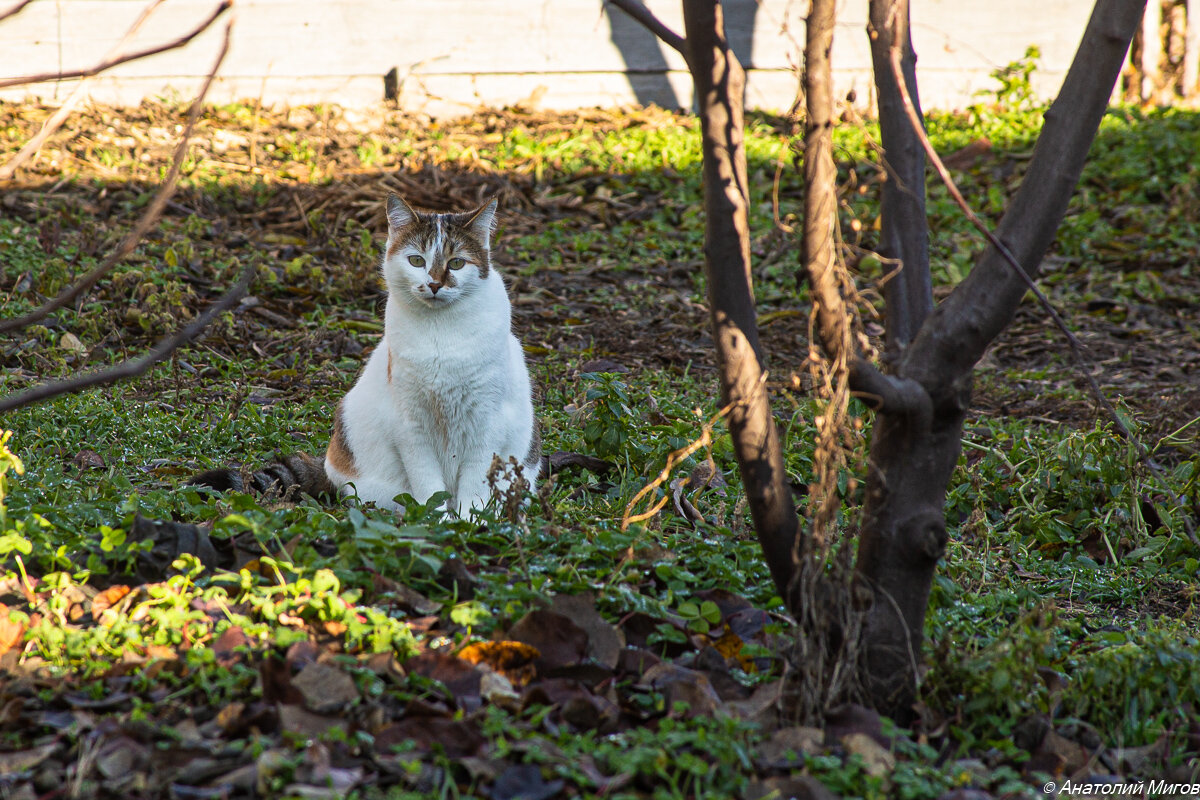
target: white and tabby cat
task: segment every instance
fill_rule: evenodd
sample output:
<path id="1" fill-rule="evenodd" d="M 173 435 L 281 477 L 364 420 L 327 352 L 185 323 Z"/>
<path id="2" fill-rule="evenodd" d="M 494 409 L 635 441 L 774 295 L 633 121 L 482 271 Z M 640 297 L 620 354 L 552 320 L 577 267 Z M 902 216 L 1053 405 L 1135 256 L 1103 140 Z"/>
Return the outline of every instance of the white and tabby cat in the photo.
<path id="1" fill-rule="evenodd" d="M 387 200 L 388 238 L 381 268 L 388 292 L 383 339 L 371 355 L 359 379 L 338 405 L 322 475 L 314 475 L 309 461 L 302 463 L 304 475 L 265 475 L 281 490 L 294 486 L 313 495 L 329 488 L 392 508 L 396 496 L 406 492 L 422 503 L 437 492 L 450 492 L 450 507 L 460 513 L 484 506 L 492 495 L 487 477 L 495 456 L 517 459 L 532 487 L 540 464 L 540 443 L 523 349 L 511 330 L 511 306 L 502 277 L 491 265 L 490 242 L 496 208 L 495 199 L 468 213 L 422 213 L 393 194 Z M 232 470 L 214 470 L 197 477 L 194 482 L 219 488 L 245 488 Z"/>

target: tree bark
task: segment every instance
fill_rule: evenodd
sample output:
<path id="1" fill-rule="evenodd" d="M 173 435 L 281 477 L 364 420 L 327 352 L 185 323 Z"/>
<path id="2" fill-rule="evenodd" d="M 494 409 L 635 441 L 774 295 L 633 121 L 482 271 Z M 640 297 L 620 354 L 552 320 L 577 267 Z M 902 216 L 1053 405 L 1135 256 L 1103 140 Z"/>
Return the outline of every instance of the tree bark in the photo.
<path id="1" fill-rule="evenodd" d="M 702 132 L 705 233 L 705 265 L 708 295 L 724 404 L 733 403 L 728 422 L 752 518 L 772 577 L 782 598 L 791 604 L 800 539 L 799 520 L 787 481 L 779 437 L 772 417 L 765 382 L 751 284 L 747 171 L 743 135 L 744 72 L 725 39 L 721 7 L 717 0 L 683 0 L 687 60 L 692 71 Z"/>
<path id="2" fill-rule="evenodd" d="M 822 344 L 831 358 L 850 358 L 853 353 L 853 342 L 844 321 L 847 311 L 837 273 L 835 235 L 837 223 L 836 171 L 832 153 L 833 104 L 830 60 L 837 0 L 813 0 L 806 27 L 805 74 L 804 82 L 806 109 L 804 149 L 805 198 L 802 249 L 815 300 L 819 334 Z"/>
<path id="3" fill-rule="evenodd" d="M 874 424 L 863 523 L 856 574 L 875 594 L 863 629 L 867 679 L 874 706 L 904 725 L 911 719 L 926 608 L 934 571 L 946 543 L 944 508 L 946 490 L 960 451 L 962 426 L 968 404 L 973 367 L 993 339 L 1009 324 L 1025 292 L 1026 284 L 991 246 L 983 252 L 967 279 L 927 318 L 901 356 L 892 379 L 883 385 L 896 395 L 883 400 Z M 1141 4 L 1118 0 L 1098 0 L 1058 99 L 1049 110 L 1028 171 L 998 229 L 999 238 L 1033 276 L 1064 215 L 1141 13 Z"/>
<path id="4" fill-rule="evenodd" d="M 919 115 L 920 110 L 915 71 L 916 56 L 911 43 L 908 0 L 871 0 L 868 27 L 877 100 L 885 176 L 880 200 L 881 226 L 878 252 L 885 260 L 886 280 L 882 288 L 886 305 L 886 343 L 888 359 L 894 361 L 913 338 L 932 308 L 932 288 L 929 265 L 928 227 L 925 206 L 925 155 L 919 139 L 906 118 L 889 58 L 889 50 L 896 45 L 900 46 L 905 84 Z"/>

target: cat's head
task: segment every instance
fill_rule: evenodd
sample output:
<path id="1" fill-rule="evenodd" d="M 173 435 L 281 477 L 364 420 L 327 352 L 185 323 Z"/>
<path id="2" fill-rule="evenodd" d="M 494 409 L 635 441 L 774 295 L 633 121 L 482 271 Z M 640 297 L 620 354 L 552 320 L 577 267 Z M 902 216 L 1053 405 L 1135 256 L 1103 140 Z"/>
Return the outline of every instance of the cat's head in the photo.
<path id="1" fill-rule="evenodd" d="M 487 279 L 490 271 L 490 241 L 497 203 L 495 197 L 477 209 L 463 213 L 436 214 L 417 211 L 394 193 L 387 201 L 388 237 L 382 271 L 390 293 L 400 295 L 403 299 L 432 307 L 448 305 L 471 293 Z"/>

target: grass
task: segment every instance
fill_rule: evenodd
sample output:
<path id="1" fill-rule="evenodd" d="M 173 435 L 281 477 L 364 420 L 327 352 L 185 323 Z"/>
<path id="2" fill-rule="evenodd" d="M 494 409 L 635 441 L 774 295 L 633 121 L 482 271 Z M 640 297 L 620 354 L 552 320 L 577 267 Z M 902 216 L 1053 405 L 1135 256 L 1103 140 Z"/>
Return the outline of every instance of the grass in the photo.
<path id="1" fill-rule="evenodd" d="M 136 383 L 75 395 L 13 413 L 3 421 L 25 472 L 6 471 L 0 544 L 10 618 L 25 628 L 22 662 L 76 691 L 111 697 L 116 674 L 137 701 L 121 718 L 177 732 L 180 722 L 152 698 L 224 711 L 262 699 L 264 672 L 217 646 L 231 630 L 280 657 L 305 641 L 332 648 L 371 703 L 387 709 L 444 700 L 444 691 L 413 674 L 395 681 L 365 666 L 373 652 L 405 658 L 436 643 L 459 645 L 501 634 L 552 596 L 590 592 L 605 620 L 651 619 L 648 648 L 674 659 L 721 626 L 706 592 L 722 588 L 775 615 L 783 610 L 756 548 L 727 435 L 677 468 L 679 478 L 709 455 L 730 486 L 691 497 L 709 522 L 695 530 L 670 510 L 623 531 L 619 522 L 632 498 L 717 410 L 715 380 L 702 346 L 664 345 L 704 322 L 696 125 L 658 113 L 583 120 L 511 117 L 441 126 L 433 133 L 379 125 L 347 145 L 322 121 L 325 110 L 293 109 L 282 119 L 236 104 L 212 110 L 210 130 L 227 130 L 228 151 L 204 150 L 191 163 L 177 210 L 79 307 L 2 341 L 6 392 L 40 379 L 115 362 L 176 327 L 250 262 L 259 265 L 252 306 L 228 315 L 201 341 Z M 896 739 L 897 764 L 884 775 L 838 746 L 802 756 L 803 771 L 845 797 L 934 797 L 959 785 L 1039 797 L 1018 730 L 1031 716 L 1090 725 L 1108 747 L 1169 743 L 1155 769 L 1196 764 L 1187 733 L 1200 703 L 1197 558 L 1178 509 L 1110 428 L 1072 410 L 1086 401 L 1056 357 L 983 371 L 980 397 L 1002 396 L 1018 384 L 1063 410 L 1064 425 L 985 414 L 973 418 L 947 504 L 952 541 L 931 595 L 923 698 L 934 740 Z M 250 496 L 215 497 L 179 485 L 196 469 L 324 446 L 331 411 L 378 337 L 377 218 L 307 204 L 360 175 L 406 174 L 434 164 L 454 181 L 509 180 L 548 205 L 518 205 L 501 233 L 501 262 L 517 282 L 518 313 L 539 385 L 545 450 L 595 454 L 616 464 L 614 472 L 564 471 L 521 526 L 493 515 L 473 525 L 414 505 L 398 518 L 371 508 L 266 503 Z M 1190 112 L 1117 109 L 1108 114 L 1055 249 L 1045 285 L 1076 328 L 1088 327 L 1087 305 L 1158 311 L 1198 339 L 1192 258 L 1200 241 L 1191 154 L 1200 148 L 1200 118 Z M 767 731 L 725 716 L 675 714 L 663 689 L 623 684 L 619 697 L 646 722 L 609 732 L 562 727 L 548 706 L 488 703 L 473 717 L 497 762 L 539 764 L 544 781 L 563 780 L 578 797 L 738 797 L 762 771 L 755 765 Z M 71 180 L 66 191 L 46 195 L 34 174 L 13 192 L 24 213 L 0 218 L 1 314 L 18 314 L 95 265 L 145 203 L 157 161 L 110 143 L 138 121 L 115 117 L 90 152 L 64 138 L 49 147 Z M 758 115 L 747 128 L 760 313 L 803 309 L 792 245 L 773 223 L 777 171 L 780 216 L 796 215 L 801 188 L 787 122 Z M 1036 108 L 1001 112 L 983 105 L 963 113 L 930 115 L 929 134 L 944 153 L 987 138 L 988 157 L 957 172 L 966 195 L 994 219 L 1019 181 L 1040 120 Z M 839 172 L 848 187 L 843 233 L 854 257 L 873 246 L 878 131 L 866 123 L 837 129 Z M 213 570 L 181 554 L 159 580 L 138 582 L 137 570 L 155 544 L 132 536 L 140 517 L 206 525 L 213 541 L 242 553 L 236 569 Z M 449 796 L 477 791 L 494 779 L 436 752 L 410 762 L 411 782 L 357 790 L 362 797 Z M 929 188 L 936 284 L 950 287 L 969 270 L 977 239 L 937 186 Z M 1144 428 L 1164 461 L 1171 490 L 1195 501 L 1200 460 L 1187 416 Z M 812 402 L 779 384 L 790 479 L 800 487 L 811 479 Z M 281 749 L 293 779 L 305 769 L 302 739 L 261 739 L 225 720 L 228 747 Z M 761 642 L 749 642 L 733 678 L 752 689 L 778 676 L 779 662 Z M 395 603 L 393 582 L 426 595 L 443 628 L 425 632 Z M 13 150 L 45 111 L 8 106 L 1 151 Z M 1137 424 L 1152 406 L 1132 384 L 1112 386 Z M 470 598 L 444 574 L 455 560 L 475 574 Z M 631 373 L 580 372 L 594 358 L 627 360 Z M 600 328 L 624 326 L 643 342 L 619 351 Z M 770 357 L 799 369 L 804 344 L 796 337 Z M 765 642 L 787 636 L 787 624 L 772 618 Z M 32 747 L 34 739 L 8 731 L 11 749 Z M 848 493 L 844 523 L 852 527 L 857 497 Z M 963 767 L 964 759 L 986 759 L 982 776 Z M 156 106 L 142 111 L 151 121 L 174 113 Z"/>

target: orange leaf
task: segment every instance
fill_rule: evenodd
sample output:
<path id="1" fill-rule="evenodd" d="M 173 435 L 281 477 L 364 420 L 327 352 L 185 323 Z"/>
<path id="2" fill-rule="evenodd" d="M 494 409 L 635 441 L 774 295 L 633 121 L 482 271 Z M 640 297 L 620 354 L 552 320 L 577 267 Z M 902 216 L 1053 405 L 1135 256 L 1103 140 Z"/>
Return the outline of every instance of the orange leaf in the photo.
<path id="1" fill-rule="evenodd" d="M 507 679 L 513 687 L 520 688 L 529 684 L 536 675 L 534 660 L 540 658 L 542 654 L 537 648 L 519 641 L 504 641 L 481 642 L 468 645 L 456 654 L 458 659 L 474 665 L 486 665 Z"/>
<path id="2" fill-rule="evenodd" d="M 92 600 L 92 614 L 94 619 L 98 619 L 105 611 L 109 609 L 131 592 L 130 587 L 125 585 L 114 585 L 103 591 L 98 593 Z"/>
<path id="3" fill-rule="evenodd" d="M 457 654 L 458 658 L 473 664 L 483 663 L 498 671 L 515 670 L 528 664 L 541 655 L 538 649 L 524 643 L 515 641 L 501 641 L 497 642 L 482 642 L 469 645 Z"/>
<path id="4" fill-rule="evenodd" d="M 10 619 L 9 608 L 4 604 L 0 602 L 0 654 L 3 654 L 22 641 L 26 631 L 25 624 Z"/>

